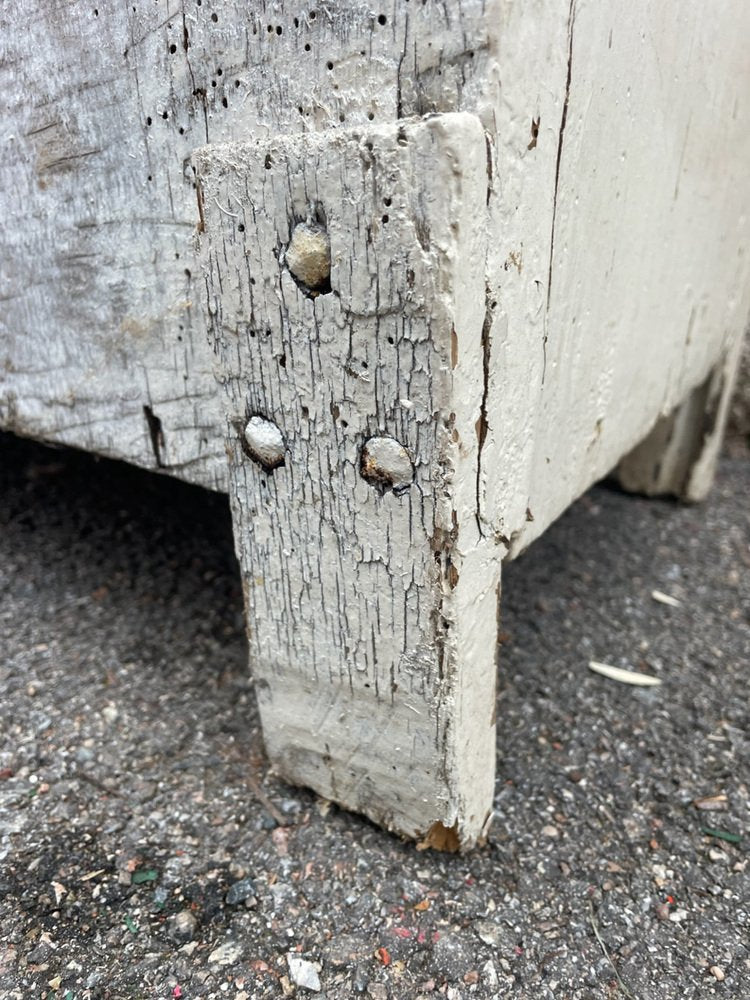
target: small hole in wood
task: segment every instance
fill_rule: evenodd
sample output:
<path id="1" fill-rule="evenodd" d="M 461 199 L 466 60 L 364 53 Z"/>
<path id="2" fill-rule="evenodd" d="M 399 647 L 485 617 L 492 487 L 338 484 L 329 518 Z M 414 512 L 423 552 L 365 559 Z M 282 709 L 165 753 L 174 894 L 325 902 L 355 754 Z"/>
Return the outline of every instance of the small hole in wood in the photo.
<path id="1" fill-rule="evenodd" d="M 152 119 L 150 116 L 146 118 L 146 126 L 149 127 L 152 125 Z"/>
<path id="2" fill-rule="evenodd" d="M 225 109 L 228 108 L 228 102 L 226 97 L 223 97 L 222 100 L 222 105 Z"/>
<path id="3" fill-rule="evenodd" d="M 373 112 L 371 110 L 367 115 L 368 120 L 372 121 L 374 118 L 375 117 Z"/>
<path id="4" fill-rule="evenodd" d="M 176 44 L 172 43 L 171 45 L 170 43 L 169 50 L 170 54 L 175 54 L 177 50 L 177 48 Z"/>
<path id="5" fill-rule="evenodd" d="M 389 215 L 385 213 L 382 217 L 382 223 L 386 225 L 389 221 Z"/>
<path id="6" fill-rule="evenodd" d="M 387 338 L 387 342 L 392 345 L 396 342 L 392 336 L 388 336 Z"/>
<path id="7" fill-rule="evenodd" d="M 276 31 L 277 36 L 281 36 L 283 32 L 283 30 L 282 26 L 278 25 L 277 24 Z"/>
<path id="8" fill-rule="evenodd" d="M 334 67 L 334 65 L 332 61 L 328 61 L 326 65 L 327 65 L 327 69 L 330 71 L 332 71 Z"/>
<path id="9" fill-rule="evenodd" d="M 384 26 L 387 22 L 387 18 L 385 14 L 380 14 L 377 19 L 379 25 Z"/>
<path id="10" fill-rule="evenodd" d="M 272 160 L 270 153 L 266 154 L 265 161 L 264 165 L 267 170 L 271 169 L 273 161 Z"/>
<path id="11" fill-rule="evenodd" d="M 211 20 L 215 23 L 219 22 L 218 21 L 218 16 L 214 11 L 211 15 Z"/>
<path id="12" fill-rule="evenodd" d="M 168 118 L 168 112 L 165 111 L 161 113 L 161 117 L 165 120 L 169 119 Z"/>
<path id="13" fill-rule="evenodd" d="M 243 223 L 239 223 L 238 226 L 238 231 L 242 233 L 245 231 L 245 227 Z"/>
<path id="14" fill-rule="evenodd" d="M 392 199 L 389 197 L 384 197 L 383 202 L 386 207 L 390 207 L 392 203 Z"/>
<path id="15" fill-rule="evenodd" d="M 308 43 L 307 42 L 304 46 L 304 51 L 308 52 L 311 51 L 311 45 Z"/>

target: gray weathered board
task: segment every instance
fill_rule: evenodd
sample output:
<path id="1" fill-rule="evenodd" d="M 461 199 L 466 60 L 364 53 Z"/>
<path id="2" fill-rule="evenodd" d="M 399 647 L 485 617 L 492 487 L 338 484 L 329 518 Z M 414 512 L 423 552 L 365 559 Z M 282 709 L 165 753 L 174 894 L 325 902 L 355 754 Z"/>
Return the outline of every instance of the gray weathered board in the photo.
<path id="1" fill-rule="evenodd" d="M 493 791 L 495 658 L 501 561 L 522 551 L 585 487 L 617 466 L 627 487 L 700 499 L 710 483 L 750 296 L 750 60 L 750 5 L 734 0 L 708 7 L 696 0 L 422 2 L 140 2 L 4 5 L 0 11 L 0 69 L 4 109 L 0 131 L 0 426 L 109 455 L 229 492 L 246 595 L 251 659 L 270 759 L 284 773 L 400 832 L 441 847 L 469 846 L 487 829 Z"/>

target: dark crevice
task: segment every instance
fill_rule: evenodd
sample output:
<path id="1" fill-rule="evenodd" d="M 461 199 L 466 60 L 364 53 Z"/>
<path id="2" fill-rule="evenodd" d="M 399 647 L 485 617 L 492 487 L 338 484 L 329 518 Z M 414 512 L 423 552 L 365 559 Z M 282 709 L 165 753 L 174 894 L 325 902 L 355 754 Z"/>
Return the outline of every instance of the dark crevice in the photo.
<path id="1" fill-rule="evenodd" d="M 143 409 L 147 424 L 152 448 L 156 463 L 156 468 L 163 468 L 165 467 L 161 457 L 161 452 L 165 445 L 164 435 L 160 418 L 155 414 L 150 406 L 144 404 Z"/>
<path id="2" fill-rule="evenodd" d="M 478 441 L 478 447 L 476 481 L 476 508 L 475 515 L 480 536 L 485 537 L 481 516 L 482 464 L 482 455 L 488 429 L 487 410 L 490 370 L 491 344 L 491 329 L 496 302 L 490 299 L 489 287 L 486 291 L 486 301 L 485 314 L 481 336 L 483 371 L 483 387 L 479 418 L 476 425 Z"/>
<path id="3" fill-rule="evenodd" d="M 492 190 L 493 176 L 493 168 L 492 145 L 489 133 L 485 132 L 486 156 L 487 189 L 486 194 L 486 205 L 489 205 Z"/>
<path id="4" fill-rule="evenodd" d="M 558 136 L 551 230 L 545 322 L 545 329 L 543 341 L 543 351 L 544 355 L 542 381 L 543 385 L 545 380 L 547 357 L 546 350 L 548 335 L 547 326 L 551 297 L 555 231 L 560 170 L 566 124 L 567 120 L 572 74 L 573 37 L 575 17 L 575 0 L 570 0 L 568 24 L 568 48 L 566 85 L 560 126 Z"/>

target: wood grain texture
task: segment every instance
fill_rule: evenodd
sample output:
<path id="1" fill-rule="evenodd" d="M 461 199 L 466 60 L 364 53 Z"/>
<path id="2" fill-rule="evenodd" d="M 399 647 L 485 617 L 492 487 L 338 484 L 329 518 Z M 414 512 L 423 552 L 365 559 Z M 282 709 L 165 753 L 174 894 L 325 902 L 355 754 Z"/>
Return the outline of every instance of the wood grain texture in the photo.
<path id="1" fill-rule="evenodd" d="M 739 374 L 743 339 L 737 338 L 734 347 L 716 366 L 705 381 L 695 389 L 668 416 L 660 418 L 648 436 L 620 461 L 615 471 L 616 478 L 624 489 L 650 496 L 669 495 L 687 502 L 697 502 L 705 499 L 713 483 L 736 380 Z"/>
<path id="2" fill-rule="evenodd" d="M 21 15 L 7 4 L 0 9 L 0 77 L 4 118 L 0 140 L 0 258 L 0 427 L 121 458 L 215 488 L 227 488 L 221 413 L 217 400 L 193 240 L 198 217 L 190 154 L 203 143 L 346 127 L 439 110 L 457 110 L 487 61 L 489 28 L 483 3 L 462 9 L 436 2 L 410 6 L 391 0 L 373 5 L 356 0 L 315 5 L 299 2 L 220 0 L 98 1 L 89 5 L 30 0 Z M 156 448 L 144 406 L 161 422 Z"/>
<path id="3" fill-rule="evenodd" d="M 231 503 L 249 610 L 251 656 L 269 756 L 282 773 L 412 838 L 447 830 L 462 847 L 472 844 L 486 827 L 493 795 L 495 646 L 500 561 L 496 540 L 483 536 L 475 502 L 484 383 L 485 286 L 487 169 L 485 132 L 476 117 L 454 113 L 407 124 L 208 148 L 196 155 L 209 242 L 208 299 L 228 420 Z M 297 225 L 318 222 L 330 238 L 330 293 L 310 296 L 288 270 L 284 251 Z M 286 443 L 285 463 L 271 471 L 242 445 L 247 420 L 260 417 L 277 425 Z M 413 467 L 399 463 L 394 488 L 385 474 L 399 443 Z"/>
<path id="4" fill-rule="evenodd" d="M 623 11 L 617 4 L 504 5 L 496 52 L 501 79 L 493 104 L 495 166 L 488 273 L 497 305 L 489 338 L 492 344 L 488 396 L 488 455 L 499 454 L 483 471 L 484 503 L 497 529 L 511 542 L 511 556 L 522 550 L 591 483 L 606 474 L 722 362 L 732 358 L 750 312 L 750 186 L 745 165 L 750 159 L 750 68 L 743 40 L 750 31 L 750 7 L 744 4 L 719 5 L 707 18 L 705 5 L 691 2 L 658 4 L 640 0 Z"/>

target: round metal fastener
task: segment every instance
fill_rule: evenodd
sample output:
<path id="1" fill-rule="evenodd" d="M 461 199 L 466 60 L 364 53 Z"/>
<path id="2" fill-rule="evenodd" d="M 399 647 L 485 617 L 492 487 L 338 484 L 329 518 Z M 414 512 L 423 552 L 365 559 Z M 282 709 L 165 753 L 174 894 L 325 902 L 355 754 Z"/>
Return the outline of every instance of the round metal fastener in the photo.
<path id="1" fill-rule="evenodd" d="M 394 438 L 389 436 L 373 436 L 366 441 L 361 452 L 360 470 L 363 477 L 370 482 L 398 490 L 404 489 L 412 484 L 414 477 L 414 469 L 412 461 L 405 447 Z"/>
<path id="2" fill-rule="evenodd" d="M 318 294 L 330 291 L 331 255 L 330 240 L 326 229 L 319 224 L 305 222 L 296 225 L 284 254 L 284 259 L 291 274 L 305 290 L 313 294 Z"/>
<path id="3" fill-rule="evenodd" d="M 266 469 L 271 470 L 283 464 L 285 455 L 285 442 L 281 431 L 276 423 L 259 415 L 253 415 L 245 427 L 244 436 L 247 449 L 250 455 Z"/>

